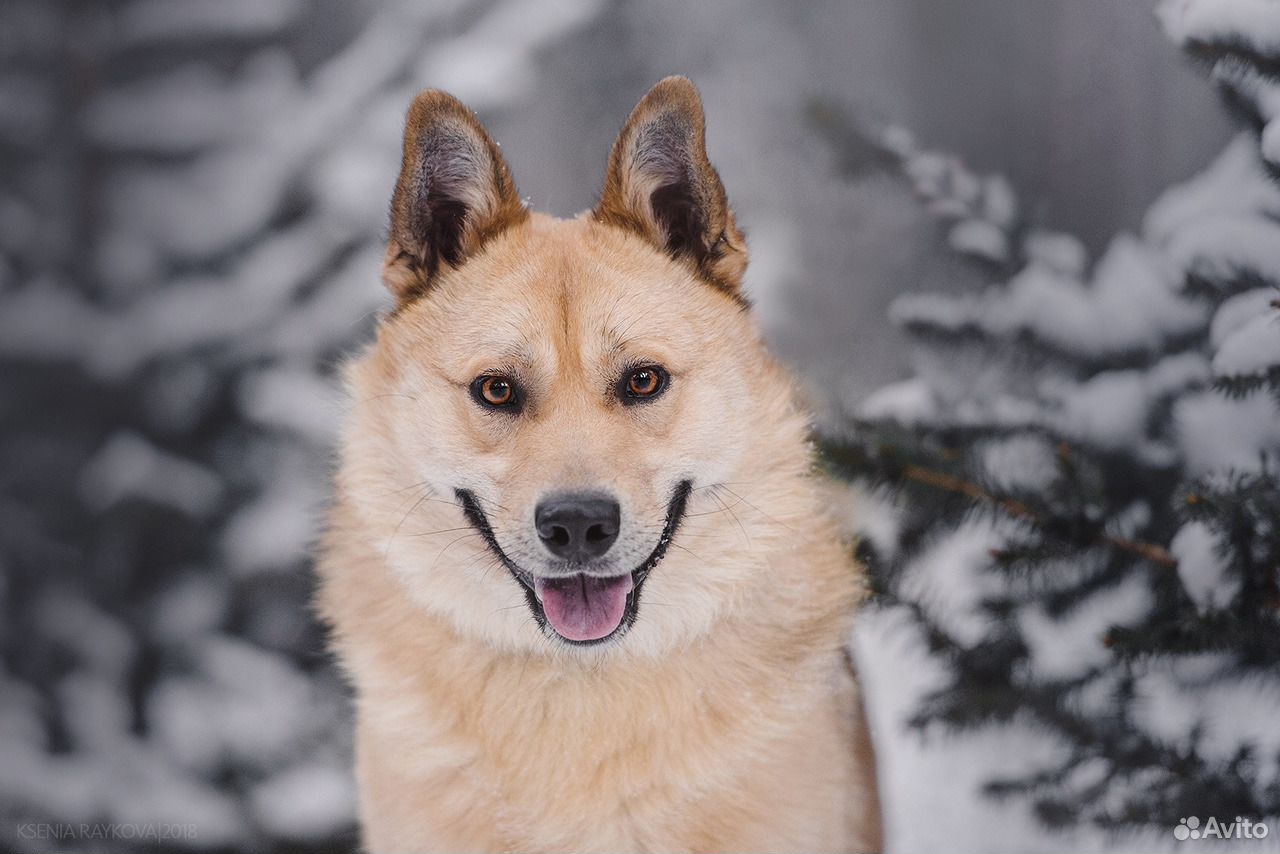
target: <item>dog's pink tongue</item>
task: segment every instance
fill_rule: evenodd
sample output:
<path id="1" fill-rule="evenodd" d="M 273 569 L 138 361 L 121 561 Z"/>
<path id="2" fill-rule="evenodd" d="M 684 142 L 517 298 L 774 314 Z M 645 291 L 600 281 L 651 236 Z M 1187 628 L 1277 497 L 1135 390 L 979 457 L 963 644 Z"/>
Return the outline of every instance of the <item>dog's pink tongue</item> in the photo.
<path id="1" fill-rule="evenodd" d="M 560 636 L 573 641 L 587 641 L 603 638 L 615 630 L 622 620 L 628 595 L 632 589 L 632 579 L 630 574 L 607 578 L 597 578 L 580 574 L 569 577 L 552 579 L 535 578 L 535 592 L 541 602 L 546 619 Z"/>

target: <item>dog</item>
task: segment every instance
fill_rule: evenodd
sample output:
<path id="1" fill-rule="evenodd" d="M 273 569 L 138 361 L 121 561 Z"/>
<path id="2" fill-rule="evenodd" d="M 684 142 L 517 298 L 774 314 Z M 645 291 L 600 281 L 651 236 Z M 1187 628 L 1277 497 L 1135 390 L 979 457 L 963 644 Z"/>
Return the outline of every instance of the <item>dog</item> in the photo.
<path id="1" fill-rule="evenodd" d="M 699 94 L 685 77 L 663 79 L 641 100 L 615 139 L 598 206 L 571 221 L 527 211 L 499 148 L 471 111 L 443 91 L 425 90 L 409 108 L 382 277 L 395 300 L 366 350 L 345 367 L 352 404 L 342 433 L 332 507 L 318 562 L 318 605 L 356 695 L 356 776 L 364 846 L 376 851 L 871 851 L 882 847 L 874 755 L 847 643 L 866 583 L 826 506 L 808 439 L 809 421 L 791 378 L 767 353 L 742 290 L 748 249 L 705 148 L 705 119 Z"/>

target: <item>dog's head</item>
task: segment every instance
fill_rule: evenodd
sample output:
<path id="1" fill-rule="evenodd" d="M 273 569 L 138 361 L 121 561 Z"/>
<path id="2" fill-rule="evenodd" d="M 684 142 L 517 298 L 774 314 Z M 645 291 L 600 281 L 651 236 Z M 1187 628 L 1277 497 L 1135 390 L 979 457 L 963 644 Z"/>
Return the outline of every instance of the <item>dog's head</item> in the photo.
<path id="1" fill-rule="evenodd" d="M 351 371 L 357 413 L 348 434 L 342 489 L 371 528 L 389 566 L 419 605 L 450 617 L 459 631 L 512 647 L 586 645 L 615 640 L 653 651 L 706 631 L 734 602 L 746 580 L 769 571 L 764 555 L 787 505 L 765 498 L 772 478 L 797 476 L 804 467 L 803 422 L 790 403 L 790 384 L 765 353 L 740 289 L 748 255 L 718 175 L 705 154 L 702 102 L 689 80 L 668 77 L 647 94 L 626 122 L 612 150 L 598 207 L 568 222 L 527 212 L 498 147 L 470 111 L 446 94 L 431 90 L 417 97 L 409 113 L 383 276 L 398 301 L 371 351 Z"/>

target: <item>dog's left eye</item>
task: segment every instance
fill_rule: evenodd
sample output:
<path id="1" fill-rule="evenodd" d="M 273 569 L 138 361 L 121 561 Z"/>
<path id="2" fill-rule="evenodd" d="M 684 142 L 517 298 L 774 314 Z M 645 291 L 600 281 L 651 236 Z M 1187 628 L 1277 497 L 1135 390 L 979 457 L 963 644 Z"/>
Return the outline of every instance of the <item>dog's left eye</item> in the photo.
<path id="1" fill-rule="evenodd" d="M 669 377 L 665 370 L 654 364 L 633 369 L 624 376 L 619 385 L 619 396 L 623 402 L 628 404 L 641 402 L 655 398 L 665 390 Z"/>

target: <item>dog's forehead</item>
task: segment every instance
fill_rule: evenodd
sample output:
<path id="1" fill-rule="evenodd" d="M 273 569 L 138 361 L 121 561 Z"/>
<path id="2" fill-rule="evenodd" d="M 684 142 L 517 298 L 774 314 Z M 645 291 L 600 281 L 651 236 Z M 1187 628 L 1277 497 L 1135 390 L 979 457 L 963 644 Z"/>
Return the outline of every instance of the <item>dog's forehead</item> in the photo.
<path id="1" fill-rule="evenodd" d="M 529 226 L 495 243 L 491 250 L 465 266 L 444 287 L 434 302 L 436 334 L 451 342 L 459 357 L 504 356 L 516 361 L 596 359 L 631 348 L 658 345 L 682 349 L 693 345 L 705 335 L 707 322 L 717 314 L 710 304 L 722 298 L 684 268 L 614 228 L 578 220 L 564 221 L 535 217 Z"/>

